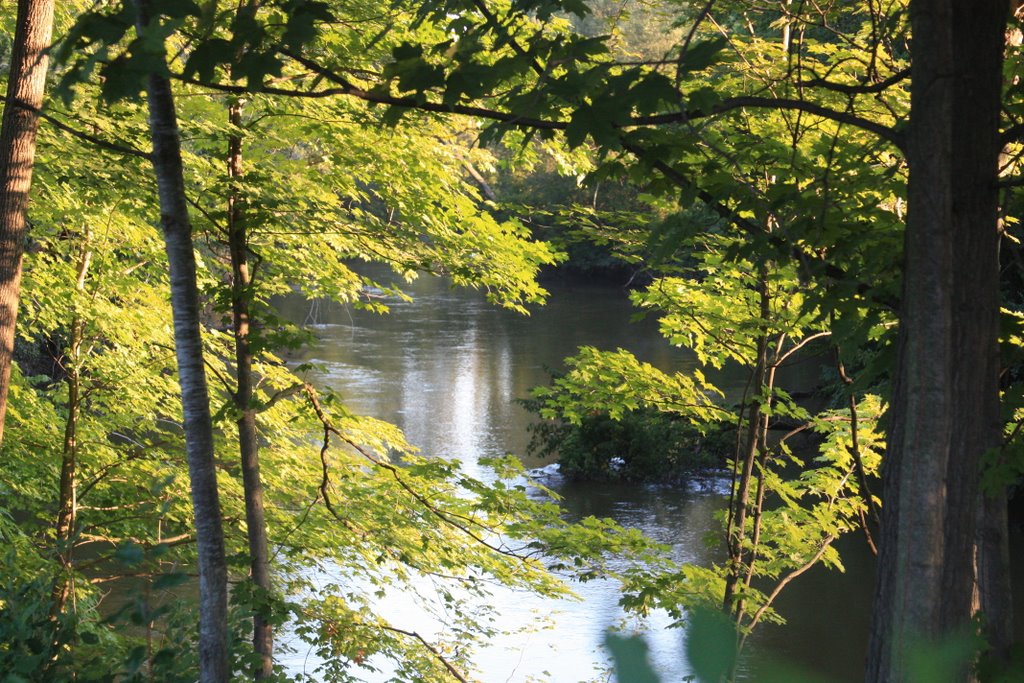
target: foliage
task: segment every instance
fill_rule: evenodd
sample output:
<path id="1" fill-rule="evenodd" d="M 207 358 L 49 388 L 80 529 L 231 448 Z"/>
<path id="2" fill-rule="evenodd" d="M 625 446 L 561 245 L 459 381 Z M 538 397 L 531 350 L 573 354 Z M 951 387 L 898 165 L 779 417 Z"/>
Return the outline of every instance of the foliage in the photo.
<path id="1" fill-rule="evenodd" d="M 186 612 L 171 613 L 166 606 L 161 608 L 140 597 L 126 601 L 119 609 L 100 612 L 101 593 L 84 582 L 78 587 L 75 609 L 53 614 L 52 593 L 57 578 L 55 565 L 47 558 L 40 555 L 32 540 L 13 525 L 2 533 L 7 547 L 0 568 L 0 665 L 5 683 L 77 680 L 98 683 L 116 678 L 125 681 L 160 680 L 169 683 L 190 680 L 194 657 L 191 618 Z M 153 622 L 165 614 L 171 615 L 162 632 L 153 633 Z M 171 583 L 164 579 L 155 583 L 157 591 L 164 591 Z"/>
<path id="2" fill-rule="evenodd" d="M 230 289 L 224 235 L 228 195 L 245 197 L 255 278 L 251 290 L 258 385 L 255 397 L 276 587 L 270 596 L 243 584 L 234 591 L 234 668 L 243 670 L 252 656 L 241 626 L 257 610 L 279 626 L 288 621 L 327 658 L 320 674 L 348 678 L 361 669 L 393 667 L 408 680 L 442 680 L 468 666 L 472 647 L 500 628 L 486 601 L 492 584 L 555 596 L 569 591 L 550 568 L 566 576 L 616 576 L 606 553 L 625 553 L 644 563 L 661 552 L 638 534 L 598 520 L 567 526 L 544 488 L 528 480 L 516 462 L 495 462 L 499 477 L 487 483 L 468 477 L 453 463 L 419 455 L 394 426 L 348 412 L 338 395 L 306 384 L 305 368 L 291 369 L 274 352 L 307 341 L 308 332 L 285 323 L 275 309 L 275 296 L 295 290 L 386 312 L 376 292 L 400 293 L 401 282 L 423 271 L 447 275 L 454 284 L 484 288 L 493 302 L 520 311 L 546 294 L 535 280 L 538 268 L 559 258 L 547 244 L 530 239 L 518 221 L 498 218 L 463 176 L 463 163 L 489 159 L 459 132 L 432 118 L 411 116 L 400 130 L 381 125 L 379 114 L 360 103 L 246 95 L 242 131 L 228 124 L 226 105 L 237 97 L 190 87 L 178 94 L 189 189 L 196 215 L 207 368 L 213 378 L 219 486 L 233 576 L 242 577 L 247 567 L 243 497 L 235 445 L 231 339 L 227 332 Z M 45 372 L 16 380 L 4 453 L 5 501 L 26 514 L 19 522 L 43 572 L 26 585 L 24 563 L 12 564 L 11 595 L 32 595 L 33 612 L 9 613 L 20 631 L 10 642 L 33 644 L 10 653 L 24 667 L 57 651 L 72 653 L 79 676 L 193 676 L 195 663 L 190 583 L 181 583 L 195 559 L 168 302 L 166 272 L 141 150 L 147 147 L 143 110 L 133 96 L 155 57 L 154 44 L 205 31 L 207 37 L 222 35 L 230 18 L 190 14 L 191 6 L 168 7 L 155 35 L 131 40 L 132 7 L 110 2 L 87 14 L 67 33 L 68 91 L 48 111 L 61 126 L 43 128 L 34 209 L 34 242 L 27 264 L 21 335 L 40 352 L 32 364 Z M 396 590 L 416 595 L 426 609 L 444 609 L 450 632 L 424 638 L 376 614 L 381 597 Z M 52 538 L 57 479 L 69 453 L 74 453 L 75 521 L 67 541 Z M 104 615 L 90 609 L 91 584 L 119 585 L 135 583 L 143 595 L 160 595 L 174 587 L 183 597 L 145 599 Z M 73 597 L 59 614 L 75 627 L 67 636 L 46 636 L 54 586 L 68 581 Z M 209 42 L 170 65 L 189 73 L 217 73 Z M 230 179 L 223 163 L 228 136 L 244 138 L 245 173 Z M 358 276 L 356 262 L 389 263 L 399 285 Z M 363 51 L 357 32 L 341 26 L 319 37 Z M 311 19 L 297 4 L 282 35 L 291 41 Z M 255 61 L 230 76 L 260 80 L 267 64 Z M 335 578 L 330 586 L 313 585 L 311 567 Z M 103 72 L 102 83 L 88 80 L 93 68 Z M 81 145 L 99 140 L 102 152 Z"/>
<path id="3" fill-rule="evenodd" d="M 737 635 L 732 624 L 720 613 L 714 610 L 696 610 L 689 621 L 687 633 L 687 657 L 695 673 L 683 680 L 705 683 L 713 683 L 729 676 L 736 666 L 735 640 Z M 917 683 L 928 683 L 954 680 L 954 672 L 965 662 L 975 660 L 985 651 L 985 644 L 979 641 L 977 635 L 968 633 L 951 636 L 939 643 L 919 643 L 914 646 L 908 680 Z M 617 680 L 621 682 L 648 681 L 655 683 L 659 680 L 646 661 L 647 647 L 641 637 L 623 638 L 609 633 L 607 644 L 614 660 Z M 823 683 L 831 679 L 810 674 L 784 662 L 765 660 L 753 664 L 758 681 L 769 683 Z M 990 670 L 979 669 L 980 680 L 993 683 L 1013 680 L 1021 675 L 1022 669 L 1019 661 Z"/>
<path id="4" fill-rule="evenodd" d="M 618 680 L 625 681 L 633 681 L 637 683 L 657 683 L 658 679 L 647 660 L 647 646 L 639 637 L 627 638 L 613 634 L 609 634 L 606 638 L 606 646 L 609 650 L 615 663 L 615 667 Z"/>
<path id="5" fill-rule="evenodd" d="M 866 513 L 879 503 L 860 484 L 877 476 L 882 438 L 875 430 L 881 407 L 878 397 L 870 395 L 846 409 L 812 415 L 774 381 L 778 369 L 828 336 L 816 311 L 808 305 L 814 285 L 801 283 L 793 269 L 766 262 L 757 267 L 730 254 L 734 241 L 705 234 L 694 247 L 694 266 L 680 274 L 660 278 L 633 296 L 637 305 L 661 311 L 661 331 L 671 343 L 692 349 L 700 365 L 687 373 L 664 374 L 622 350 L 602 352 L 588 347 L 568 361 L 568 373 L 533 393 L 542 417 L 562 421 L 545 427 L 548 442 L 568 448 L 569 459 L 562 458 L 570 473 L 599 472 L 615 454 L 627 460 L 630 452 L 617 450 L 615 438 L 636 428 L 654 442 L 665 434 L 638 420 L 638 416 L 666 415 L 672 425 L 687 425 L 690 434 L 701 436 L 732 428 L 732 495 L 722 520 L 730 556 L 727 562 L 709 567 L 686 567 L 661 575 L 653 568 L 632 574 L 628 584 L 634 595 L 624 598 L 624 605 L 643 611 L 657 605 L 682 620 L 687 611 L 725 603 L 743 640 L 763 620 L 783 622 L 772 606 L 784 586 L 817 563 L 842 570 L 834 539 L 863 527 Z M 736 408 L 722 403 L 723 392 L 708 381 L 701 368 L 720 369 L 727 364 L 747 372 L 747 389 Z M 809 458 L 791 449 L 788 438 L 807 430 L 817 433 L 818 454 Z M 651 467 L 669 466 L 660 449 L 655 449 Z M 768 438 L 775 424 L 789 431 L 777 441 Z"/>
<path id="6" fill-rule="evenodd" d="M 232 424 L 231 365 L 226 327 L 229 293 L 223 237 L 228 195 L 246 197 L 257 277 L 249 296 L 256 312 L 260 419 L 270 511 L 281 574 L 319 560 L 339 569 L 343 579 L 323 603 L 288 607 L 279 596 L 248 596 L 255 607 L 270 602 L 279 619 L 290 610 L 337 665 L 365 665 L 367 650 L 347 634 L 372 637 L 377 650 L 430 676 L 443 675 L 444 661 L 417 639 L 359 614 L 382 587 L 440 573 L 477 587 L 476 570 L 511 585 L 558 592 L 530 552 L 550 552 L 554 562 L 600 574 L 600 548 L 645 547 L 630 534 L 592 521 L 570 530 L 513 479 L 489 485 L 465 477 L 452 465 L 417 456 L 396 431 L 325 398 L 321 406 L 274 352 L 305 339 L 274 312 L 274 296 L 295 289 L 383 311 L 374 291 L 395 291 L 418 270 L 448 274 L 456 284 L 483 287 L 494 302 L 519 310 L 544 297 L 534 275 L 558 258 L 551 247 L 529 239 L 521 221 L 498 214 L 463 177 L 464 165 L 496 166 L 477 141 L 546 149 L 561 169 L 587 176 L 588 190 L 635 185 L 610 207 L 573 199 L 535 217 L 557 224 L 569 244 L 584 235 L 655 278 L 636 305 L 660 313 L 666 339 L 691 349 L 706 368 L 741 367 L 750 377 L 746 392 L 727 401 L 701 372 L 667 374 L 621 352 L 582 348 L 564 376 L 536 394 L 562 445 L 591 458 L 593 439 L 669 438 L 736 425 L 733 504 L 724 521 L 729 562 L 714 568 L 646 566 L 627 575 L 627 605 L 641 611 L 662 603 L 678 616 L 695 604 L 725 603 L 744 637 L 759 620 L 776 618 L 770 607 L 778 589 L 815 561 L 842 567 L 831 541 L 867 522 L 877 503 L 866 487 L 879 466 L 877 420 L 887 394 L 900 282 L 907 174 L 904 129 L 909 110 L 906 2 L 880 6 L 761 5 L 733 0 L 704 7 L 683 3 L 652 23 L 663 42 L 644 53 L 629 15 L 661 14 L 658 8 L 565 0 L 364 4 L 295 0 L 271 0 L 246 13 L 219 9 L 217 3 L 164 2 L 150 32 L 133 36 L 134 4 L 102 1 L 66 31 L 62 98 L 49 112 L 106 144 L 104 154 L 80 154 L 75 133 L 51 131 L 35 208 L 39 231 L 28 274 L 25 335 L 54 358 L 48 371 L 18 380 L 11 414 L 21 433 L 3 447 L 10 500 L 31 519 L 34 540 L 44 547 L 58 453 L 68 451 L 47 426 L 76 426 L 85 504 L 76 539 L 159 570 L 191 561 L 188 544 L 173 547 L 161 539 L 189 535 L 178 422 L 161 259 L 150 225 L 152 198 L 138 188 L 145 126 L 135 100 L 147 72 L 159 71 L 180 83 L 190 191 L 202 235 L 203 289 L 210 307 L 206 338 L 212 372 L 224 376 L 217 419 L 223 436 Z M 814 350 L 836 356 L 844 408 L 813 415 L 777 381 L 776 370 Z M 993 489 L 1019 474 L 1019 390 L 1005 391 L 1008 448 L 991 453 Z M 240 489 L 235 465 L 221 471 L 232 546 L 243 562 Z M 807 459 L 768 437 L 777 428 L 818 433 L 819 454 Z M 238 179 L 224 173 L 222 150 L 232 134 L 245 138 L 247 171 Z M 486 637 L 486 615 L 459 603 L 458 636 Z M 400 284 L 363 279 L 352 261 L 389 262 Z M 225 105 L 245 100 L 242 131 L 227 124 Z M 70 377 L 79 377 L 87 394 L 76 413 Z M 527 559 L 510 559 L 504 535 L 516 538 Z M 1020 145 L 1007 146 L 1006 173 L 1015 172 Z M 435 114 L 471 115 L 456 128 Z M 220 460 L 234 463 L 227 437 L 221 437 Z M 1011 45 L 1007 72 L 1013 74 L 1022 50 Z M 586 465 L 601 470 L 611 452 Z"/>
<path id="7" fill-rule="evenodd" d="M 530 454 L 543 458 L 558 457 L 560 473 L 570 479 L 589 480 L 618 479 L 667 483 L 690 475 L 722 468 L 735 439 L 723 428 L 699 427 L 690 422 L 656 410 L 637 408 L 613 418 L 605 411 L 595 411 L 575 421 L 552 419 L 542 420 L 531 425 Z M 522 400 L 523 405 L 532 412 L 539 413 L 544 405 L 541 398 Z"/>

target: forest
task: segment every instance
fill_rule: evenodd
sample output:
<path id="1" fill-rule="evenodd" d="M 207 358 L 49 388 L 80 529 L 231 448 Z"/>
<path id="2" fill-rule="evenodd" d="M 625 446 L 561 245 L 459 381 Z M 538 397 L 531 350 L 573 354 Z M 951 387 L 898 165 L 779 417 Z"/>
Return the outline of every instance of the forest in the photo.
<path id="1" fill-rule="evenodd" d="M 655 614 L 685 641 L 685 681 L 1020 681 L 1024 672 L 1014 627 L 1011 559 L 1024 466 L 1024 278 L 1017 188 L 1024 186 L 1024 13 L 1018 0 L 775 0 L 236 0 L 21 0 L 1 5 L 0 70 L 6 82 L 0 160 L 0 681 L 486 681 L 476 656 L 513 629 L 496 595 L 563 601 L 588 584 L 612 585 L 622 612 L 641 620 Z M 567 277 L 612 281 L 685 367 L 654 364 L 628 349 L 581 344 L 542 382 L 516 396 L 534 418 L 532 452 L 584 487 L 612 480 L 667 490 L 708 475 L 722 483 L 705 561 L 690 561 L 625 521 L 575 512 L 524 453 L 493 452 L 473 463 L 432 451 L 352 399 L 357 387 L 325 380 L 323 326 L 296 313 L 295 301 L 381 320 L 413 302 L 422 281 L 469 292 L 518 320 L 540 315 Z M 762 630 L 787 631 L 783 597 L 815 572 L 843 572 L 851 546 L 870 559 L 870 627 L 854 632 L 832 618 L 864 666 L 809 674 L 783 662 L 770 671 L 748 664 Z M 606 680 L 668 683 L 650 664 L 656 626 L 644 636 L 609 632 Z M 404 622 L 385 606 L 393 595 L 441 616 L 442 629 Z M 417 329 L 383 341 L 369 355 L 415 344 Z M 315 663 L 299 669 L 289 663 L 297 650 Z M 793 382 L 793 367 L 810 368 L 811 381 Z"/>

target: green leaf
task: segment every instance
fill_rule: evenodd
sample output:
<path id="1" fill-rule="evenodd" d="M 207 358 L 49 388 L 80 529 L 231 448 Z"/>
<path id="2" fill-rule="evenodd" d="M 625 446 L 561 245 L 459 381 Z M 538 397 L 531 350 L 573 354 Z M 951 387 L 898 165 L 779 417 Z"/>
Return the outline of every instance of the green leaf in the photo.
<path id="1" fill-rule="evenodd" d="M 85 13 L 78 19 L 61 42 L 55 56 L 58 61 L 66 61 L 74 52 L 86 45 L 112 45 L 118 43 L 134 25 L 134 3 L 125 3 L 118 12 L 112 14 L 91 12 Z"/>
<path id="2" fill-rule="evenodd" d="M 248 89 L 258 90 L 268 77 L 282 75 L 283 61 L 273 49 L 260 52 L 247 52 L 232 65 L 231 74 L 234 80 L 245 79 Z"/>
<path id="3" fill-rule="evenodd" d="M 126 542 L 117 546 L 113 557 L 118 561 L 126 565 L 131 566 L 141 563 L 145 558 L 145 554 L 142 547 L 132 542 Z"/>
<path id="4" fill-rule="evenodd" d="M 721 96 L 712 88 L 704 86 L 693 90 L 687 93 L 686 99 L 688 107 L 692 110 L 698 112 L 710 112 L 721 100 Z"/>
<path id="5" fill-rule="evenodd" d="M 610 632 L 606 637 L 605 644 L 611 654 L 614 663 L 617 680 L 623 683 L 660 683 L 658 678 L 651 667 L 647 656 L 648 647 L 642 638 L 638 636 L 626 638 Z"/>
<path id="6" fill-rule="evenodd" d="M 202 15 L 202 11 L 198 5 L 194 0 L 161 0 L 157 6 L 159 13 L 163 16 L 174 19 L 183 19 L 193 17 L 198 17 Z"/>
<path id="7" fill-rule="evenodd" d="M 672 105 L 678 103 L 680 99 L 680 94 L 671 80 L 661 73 L 648 73 L 634 84 L 629 93 L 634 102 L 637 112 L 641 114 L 649 114 L 657 112 L 665 105 Z"/>
<path id="8" fill-rule="evenodd" d="M 335 19 L 328 4 L 320 1 L 294 0 L 287 9 L 288 20 L 282 42 L 285 46 L 295 50 L 299 50 L 312 41 L 317 33 L 316 22 L 330 22 Z"/>
<path id="9" fill-rule="evenodd" d="M 684 72 L 690 72 L 702 70 L 713 64 L 721 51 L 728 45 L 728 40 L 720 35 L 710 39 L 696 42 L 690 44 L 680 64 L 680 70 Z"/>
<path id="10" fill-rule="evenodd" d="M 159 577 L 156 581 L 153 582 L 152 588 L 155 590 L 165 590 L 174 588 L 183 584 L 188 581 L 188 575 L 183 572 L 172 572 Z"/>
<path id="11" fill-rule="evenodd" d="M 736 633 L 735 626 L 728 616 L 719 611 L 705 608 L 695 609 L 688 619 L 689 627 L 687 633 L 686 648 L 687 658 L 697 674 L 699 680 L 709 682 L 725 680 L 734 670 L 736 658 Z"/>
<path id="12" fill-rule="evenodd" d="M 234 59 L 238 49 L 228 41 L 221 38 L 214 38 L 198 44 L 188 58 L 182 73 L 186 79 L 195 77 L 202 82 L 213 82 L 217 68 L 224 65 L 230 65 Z"/>

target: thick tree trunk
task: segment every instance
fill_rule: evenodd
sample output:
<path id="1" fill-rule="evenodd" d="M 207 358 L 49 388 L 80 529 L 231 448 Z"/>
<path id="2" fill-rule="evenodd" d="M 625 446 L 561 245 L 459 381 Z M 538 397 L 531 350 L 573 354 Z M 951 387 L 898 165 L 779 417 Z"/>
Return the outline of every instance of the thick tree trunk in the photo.
<path id="1" fill-rule="evenodd" d="M 200 585 L 200 631 L 199 635 L 200 679 L 203 683 L 222 683 L 229 679 L 227 643 L 227 575 L 223 533 L 217 485 L 212 426 L 200 331 L 199 304 L 191 226 L 188 215 L 175 107 L 169 80 L 161 75 L 151 74 L 146 81 L 154 164 L 161 210 L 161 223 L 170 270 L 172 311 L 197 543 Z M 139 34 L 144 34 L 149 21 L 150 0 L 136 0 Z"/>
<path id="2" fill-rule="evenodd" d="M 867 671 L 867 681 L 906 681 L 908 649 L 917 644 L 935 641 L 969 627 L 981 455 L 1000 440 L 997 348 L 998 285 L 996 176 L 997 172 L 1001 65 L 1007 3 L 964 0 L 916 0 L 912 5 L 913 54 L 912 113 L 908 136 L 909 186 L 901 324 L 887 457 L 878 580 Z M 970 676 L 965 666 L 960 678 Z"/>
<path id="3" fill-rule="evenodd" d="M 1013 603 L 1011 590 L 1007 509 L 1007 497 L 1004 490 L 992 495 L 984 495 L 980 504 L 977 537 L 977 608 L 982 614 L 986 641 L 991 648 L 989 656 L 998 666 L 1009 663 L 1014 640 L 1013 621 Z"/>
<path id="4" fill-rule="evenodd" d="M 12 51 L 7 91 L 0 135 L 0 442 L 3 437 L 22 272 L 22 261 L 27 228 L 26 215 L 35 154 L 38 111 L 42 104 L 48 63 L 47 49 L 50 45 L 54 7 L 54 0 L 19 0 L 16 31 Z"/>
<path id="5" fill-rule="evenodd" d="M 250 340 L 251 275 L 248 260 L 248 238 L 242 199 L 238 187 L 234 185 L 230 192 L 228 203 L 228 231 L 232 270 L 232 304 L 237 376 L 236 406 L 239 416 L 237 421 L 245 502 L 251 577 L 258 600 L 253 616 L 253 643 L 260 662 L 254 673 L 256 680 L 271 677 L 273 669 L 273 630 L 265 612 L 266 599 L 272 594 L 262 486 L 259 469 L 258 444 L 253 396 L 253 357 Z M 233 130 L 229 138 L 228 170 L 230 179 L 237 181 L 242 174 L 241 105 L 234 102 L 229 109 L 229 117 Z"/>
<path id="6" fill-rule="evenodd" d="M 981 502 L 980 478 L 984 453 L 1002 446 L 1002 428 L 999 388 L 999 197 L 997 183 L 1001 146 L 999 138 L 1003 59 L 1009 10 L 1007 1 L 979 3 L 961 0 L 953 13 L 957 44 L 956 61 L 969 63 L 969 72 L 958 79 L 955 91 L 952 172 L 953 180 L 954 326 L 953 389 L 956 398 L 952 449 L 947 473 L 946 550 L 943 627 L 948 631 L 962 626 L 974 608 L 973 593 L 976 577 L 984 594 L 1001 593 L 1000 601 L 1010 602 L 1008 573 L 1001 580 L 998 564 L 1000 538 L 1005 543 L 1006 535 L 995 532 L 994 525 L 1005 524 L 1005 515 L 993 514 L 1000 501 Z M 1004 630 L 1011 626 L 1007 610 L 1002 625 L 990 622 L 987 635 L 998 640 L 1011 635 Z M 988 530 L 979 537 L 979 505 L 983 511 L 980 524 Z"/>

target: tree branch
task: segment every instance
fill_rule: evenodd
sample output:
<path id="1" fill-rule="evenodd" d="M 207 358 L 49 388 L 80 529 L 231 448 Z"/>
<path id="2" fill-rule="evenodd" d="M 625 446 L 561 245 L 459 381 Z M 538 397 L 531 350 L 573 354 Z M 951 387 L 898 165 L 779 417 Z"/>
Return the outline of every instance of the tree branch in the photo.
<path id="1" fill-rule="evenodd" d="M 823 78 L 818 78 L 802 81 L 798 81 L 797 86 L 819 88 L 846 94 L 870 94 L 879 93 L 911 76 L 911 71 L 908 67 L 879 82 L 867 85 L 863 84 L 855 85 L 836 83 Z"/>
<path id="2" fill-rule="evenodd" d="M 477 184 L 486 199 L 493 202 L 497 202 L 497 196 L 493 189 L 479 171 L 474 166 L 470 161 L 463 161 L 463 167 L 471 177 Z"/>
<path id="3" fill-rule="evenodd" d="M 906 153 L 904 135 L 895 129 L 846 112 L 839 111 L 808 101 L 784 98 L 752 96 L 740 96 L 725 99 L 707 110 L 683 111 L 632 118 L 620 127 L 630 127 L 648 125 L 661 125 L 671 123 L 682 123 L 732 111 L 737 109 L 752 108 L 800 111 L 818 116 L 829 120 L 854 126 L 873 133 L 897 147 L 900 151 Z"/>
<path id="4" fill-rule="evenodd" d="M 386 630 L 413 638 L 419 641 L 452 675 L 457 680 L 461 683 L 470 683 L 435 647 L 434 647 L 416 631 L 408 631 L 385 624 L 379 625 Z"/>
<path id="5" fill-rule="evenodd" d="M 682 189 L 695 192 L 698 199 L 722 218 L 748 234 L 766 239 L 770 245 L 790 253 L 793 258 L 802 263 L 809 258 L 822 267 L 824 276 L 838 280 L 851 280 L 850 275 L 843 269 L 827 261 L 817 254 L 810 254 L 775 234 L 767 234 L 760 225 L 739 215 L 708 192 L 702 189 L 682 173 L 662 160 L 649 158 L 647 151 L 637 145 L 623 142 L 623 148 L 658 170 L 666 178 Z M 871 285 L 861 282 L 856 282 L 857 294 L 865 295 L 873 289 Z M 895 311 L 898 307 L 897 302 L 875 299 L 881 304 Z"/>
<path id="6" fill-rule="evenodd" d="M 328 492 L 329 478 L 329 470 L 326 456 L 329 446 L 331 433 L 335 435 L 374 465 L 390 472 L 397 484 L 427 511 L 445 524 L 460 531 L 474 541 L 496 553 L 525 562 L 527 558 L 510 548 L 492 544 L 468 527 L 472 525 L 489 532 L 495 531 L 479 521 L 453 512 L 440 510 L 426 495 L 414 490 L 412 486 L 402 478 L 399 468 L 374 456 L 335 427 L 323 409 L 315 389 L 311 384 L 305 384 L 304 388 L 310 400 L 311 405 L 323 427 L 324 437 L 320 452 L 322 471 L 320 491 L 331 514 L 340 518 L 333 508 Z"/>
<path id="7" fill-rule="evenodd" d="M 136 148 L 111 142 L 96 136 L 71 127 L 51 115 L 46 113 L 23 102 L 15 101 L 14 105 L 33 113 L 60 130 L 100 148 L 109 151 L 140 158 L 150 161 L 152 155 Z"/>
<path id="8" fill-rule="evenodd" d="M 722 203 L 713 195 L 705 190 L 701 189 L 690 179 L 667 163 L 659 159 L 652 159 L 647 151 L 636 144 L 623 142 L 623 148 L 642 161 L 648 163 L 670 181 L 682 189 L 696 192 L 697 197 L 709 208 L 720 217 L 750 234 L 763 234 L 764 232 L 760 226 L 752 221 L 743 217 Z"/>
<path id="9" fill-rule="evenodd" d="M 776 368 L 780 367 L 788 358 L 812 341 L 831 335 L 831 331 L 823 331 L 808 336 L 806 337 L 786 352 L 777 358 L 774 364 Z"/>
<path id="10" fill-rule="evenodd" d="M 478 106 L 425 101 L 410 97 L 396 96 L 358 87 L 343 76 L 306 57 L 286 49 L 280 49 L 282 53 L 338 87 L 312 91 L 261 87 L 256 91 L 268 94 L 317 98 L 339 95 L 350 96 L 368 102 L 438 113 L 472 116 L 520 127 L 547 130 L 565 130 L 570 121 L 535 118 Z M 634 117 L 613 125 L 619 129 L 687 122 L 747 107 L 782 110 L 798 110 L 838 122 L 854 126 L 875 134 L 892 144 L 900 150 L 905 151 L 903 134 L 892 128 L 846 112 L 837 111 L 821 105 L 801 100 L 752 96 L 742 96 L 725 99 L 707 111 L 695 110 Z M 232 93 L 252 93 L 253 89 L 243 86 L 202 82 L 176 74 L 172 75 L 183 82 Z"/>
<path id="11" fill-rule="evenodd" d="M 774 589 L 765 602 L 753 616 L 750 622 L 747 626 L 748 631 L 754 627 L 760 620 L 768 609 L 784 588 L 792 581 L 807 571 L 819 561 L 827 549 L 835 539 L 835 536 L 829 535 L 824 538 L 820 547 L 814 556 L 807 562 L 803 565 L 793 570 L 778 582 Z"/>
<path id="12" fill-rule="evenodd" d="M 532 69 L 536 73 L 542 78 L 546 75 L 545 70 L 537 60 L 526 50 L 521 45 L 506 27 L 501 24 L 487 6 L 484 0 L 472 0 L 473 4 L 481 13 L 485 20 L 497 29 L 502 31 L 510 46 L 518 55 L 529 62 Z"/>
<path id="13" fill-rule="evenodd" d="M 295 384 L 291 386 L 276 392 L 264 403 L 255 411 L 260 414 L 270 409 L 279 402 L 305 390 L 306 384 Z"/>
<path id="14" fill-rule="evenodd" d="M 568 121 L 538 119 L 471 105 L 445 104 L 419 100 L 415 98 L 390 95 L 360 88 L 338 74 L 300 55 L 283 50 L 281 52 L 337 86 L 318 90 L 287 89 L 267 86 L 254 89 L 244 86 L 200 81 L 177 74 L 171 74 L 174 78 L 184 83 L 229 93 L 244 94 L 261 93 L 265 94 L 318 99 L 339 96 L 349 96 L 373 104 L 381 104 L 435 113 L 452 114 L 477 117 L 510 125 L 549 130 L 564 130 L 568 125 Z"/>

